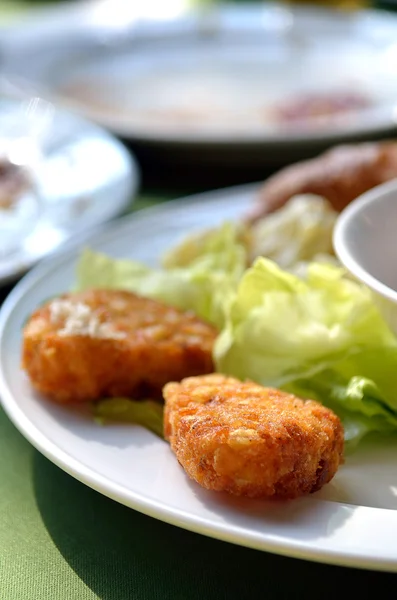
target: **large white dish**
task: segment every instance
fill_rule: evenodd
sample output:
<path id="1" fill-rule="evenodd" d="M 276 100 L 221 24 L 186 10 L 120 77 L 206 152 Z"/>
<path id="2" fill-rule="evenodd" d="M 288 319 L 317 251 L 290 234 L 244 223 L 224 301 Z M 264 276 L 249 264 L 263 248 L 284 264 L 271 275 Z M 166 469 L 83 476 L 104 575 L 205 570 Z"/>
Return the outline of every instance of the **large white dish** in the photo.
<path id="1" fill-rule="evenodd" d="M 374 136 L 393 130 L 396 124 L 395 110 L 397 93 L 396 62 L 397 16 L 379 11 L 340 11 L 310 7 L 290 7 L 269 3 L 233 5 L 210 5 L 200 11 L 190 12 L 183 8 L 188 2 L 172 2 L 169 10 L 157 8 L 161 18 L 155 18 L 154 2 L 148 2 L 148 10 L 136 3 L 89 2 L 63 12 L 41 13 L 39 21 L 3 35 L 3 69 L 37 85 L 49 94 L 74 107 L 119 135 L 141 144 L 205 148 L 217 146 L 220 153 L 231 155 L 231 147 L 245 147 L 252 162 L 255 148 L 263 163 L 282 161 L 303 155 L 342 140 Z M 303 92 L 333 92 L 337 91 L 369 94 L 373 103 L 372 108 L 356 110 L 349 118 L 337 118 L 317 127 L 311 120 L 305 128 L 279 127 L 266 117 L 268 108 Z M 234 158 L 244 162 L 244 155 Z"/>
<path id="2" fill-rule="evenodd" d="M 17 427 L 38 450 L 63 469 L 92 488 L 136 510 L 181 527 L 230 542 L 276 553 L 330 563 L 383 570 L 397 571 L 397 485 L 396 440 L 369 443 L 349 457 L 333 481 L 319 493 L 296 501 L 276 503 L 233 498 L 204 490 L 187 478 L 165 442 L 138 426 L 98 426 L 86 415 L 47 402 L 33 392 L 20 366 L 21 331 L 25 319 L 40 302 L 69 288 L 72 284 L 78 249 L 68 250 L 57 257 L 42 263 L 19 283 L 2 308 L 0 319 L 0 394 L 4 408 Z M 155 265 L 158 255 L 188 231 L 241 215 L 253 197 L 256 188 L 249 187 L 221 191 L 150 209 L 124 219 L 92 237 L 90 244 L 93 248 L 121 257 L 129 256 Z"/>
<path id="3" fill-rule="evenodd" d="M 78 234 L 89 230 L 119 215 L 132 203 L 139 184 L 139 169 L 135 159 L 115 137 L 100 127 L 75 114 L 64 110 L 54 109 L 52 120 L 41 138 L 42 162 L 34 172 L 42 208 L 37 222 L 32 223 L 32 229 L 29 235 L 23 239 L 18 249 L 12 253 L 0 258 L 0 285 L 19 276 L 38 261 Z M 3 97 L 0 90 L 0 119 L 15 119 L 20 109 L 20 101 L 12 100 L 8 96 Z"/>

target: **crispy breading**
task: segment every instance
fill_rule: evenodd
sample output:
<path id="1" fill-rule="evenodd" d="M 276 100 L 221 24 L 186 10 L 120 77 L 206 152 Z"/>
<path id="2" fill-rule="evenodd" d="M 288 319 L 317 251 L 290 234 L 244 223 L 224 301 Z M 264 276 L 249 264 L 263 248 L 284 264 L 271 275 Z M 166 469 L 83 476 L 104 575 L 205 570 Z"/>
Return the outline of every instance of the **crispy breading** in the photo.
<path id="1" fill-rule="evenodd" d="M 261 188 L 258 199 L 249 216 L 249 220 L 255 221 L 280 208 L 293 196 L 301 194 L 313 194 L 325 197 L 332 205 L 335 210 L 340 211 L 361 194 L 380 184 L 397 177 L 397 143 L 392 140 L 382 142 L 370 142 L 337 146 L 313 159 L 302 161 L 282 169 L 267 180 Z"/>
<path id="2" fill-rule="evenodd" d="M 188 378 L 179 383 L 168 383 L 163 390 L 165 402 L 165 434 L 178 460 L 189 476 L 205 488 L 256 498 L 293 498 L 317 491 L 334 476 L 342 460 L 344 443 L 343 428 L 339 418 L 330 410 L 317 402 L 310 400 L 305 401 L 281 391 L 217 374 Z"/>
<path id="3" fill-rule="evenodd" d="M 161 390 L 165 383 L 185 377 L 213 371 L 212 348 L 217 332 L 212 326 L 202 321 L 191 313 L 185 313 L 156 301 L 141 297 L 125 291 L 105 290 L 93 290 L 75 294 L 67 294 L 40 307 L 30 318 L 24 329 L 22 364 L 35 388 L 52 400 L 64 403 L 89 401 L 108 396 L 161 396 Z"/>

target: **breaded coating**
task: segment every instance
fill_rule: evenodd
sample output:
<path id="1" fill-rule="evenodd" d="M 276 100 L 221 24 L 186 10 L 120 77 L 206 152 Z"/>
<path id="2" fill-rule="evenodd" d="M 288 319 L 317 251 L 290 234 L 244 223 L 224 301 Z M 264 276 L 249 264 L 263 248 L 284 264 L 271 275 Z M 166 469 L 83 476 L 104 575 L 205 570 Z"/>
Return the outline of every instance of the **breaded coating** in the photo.
<path id="1" fill-rule="evenodd" d="M 339 419 L 331 410 L 312 400 L 303 400 L 281 391 L 217 374 L 188 378 L 179 383 L 168 383 L 162 391 L 165 399 L 165 434 L 178 460 L 189 476 L 205 488 L 255 498 L 293 498 L 317 491 L 334 476 L 342 460 L 344 441 L 343 427 Z"/>
<path id="2" fill-rule="evenodd" d="M 90 401 L 105 397 L 123 396 L 136 397 L 161 397 L 161 391 L 164 384 L 187 376 L 213 372 L 212 349 L 217 332 L 212 326 L 202 321 L 191 313 L 185 313 L 156 301 L 141 297 L 125 291 L 105 290 L 91 290 L 80 293 L 65 295 L 44 305 L 33 314 L 24 328 L 22 364 L 35 388 L 50 399 L 63 403 Z"/>
<path id="3" fill-rule="evenodd" d="M 249 220 L 255 221 L 280 208 L 293 196 L 301 194 L 313 194 L 322 196 L 328 200 L 336 211 L 341 211 L 353 200 L 363 193 L 382 183 L 397 177 L 397 143 L 392 141 L 370 142 L 337 146 L 313 159 L 302 161 L 282 169 L 267 180 L 261 188 L 257 202 L 250 213 Z"/>

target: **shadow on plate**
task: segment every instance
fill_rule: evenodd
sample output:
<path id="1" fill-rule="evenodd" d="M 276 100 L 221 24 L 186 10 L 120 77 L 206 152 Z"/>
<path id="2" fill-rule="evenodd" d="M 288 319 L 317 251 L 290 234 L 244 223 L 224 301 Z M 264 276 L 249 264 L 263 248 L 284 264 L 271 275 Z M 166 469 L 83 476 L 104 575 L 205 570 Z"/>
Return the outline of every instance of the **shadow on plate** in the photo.
<path id="1" fill-rule="evenodd" d="M 137 448 L 150 445 L 158 439 L 154 434 L 139 426 L 135 426 L 130 424 L 114 423 L 109 423 L 103 424 L 95 422 L 94 417 L 88 405 L 74 406 L 67 406 L 54 403 L 43 398 L 38 393 L 34 393 L 37 403 L 44 407 L 49 416 L 52 418 L 54 425 L 61 423 L 63 430 L 67 430 L 75 438 L 113 448 L 126 448 L 132 446 Z"/>
<path id="2" fill-rule="evenodd" d="M 330 597 L 335 597 L 350 582 L 356 591 L 375 592 L 387 578 L 392 583 L 391 575 L 334 567 L 281 557 L 236 546 L 194 534 L 149 518 L 108 499 L 75 480 L 35 451 L 33 459 L 33 483 L 37 505 L 48 532 L 59 551 L 79 577 L 99 598 L 117 600 L 157 598 L 163 600 L 203 600 L 221 600 L 229 598 L 254 598 L 262 588 L 269 597 L 289 597 L 292 591 L 294 597 L 304 597 L 310 589 L 324 590 L 325 583 Z"/>
<path id="3" fill-rule="evenodd" d="M 358 448 L 346 455 L 345 462 L 332 482 L 317 493 L 316 497 L 320 499 L 346 503 L 359 506 L 365 506 L 376 508 L 397 510 L 397 464 L 395 458 L 397 450 L 397 436 L 373 433 L 361 442 Z"/>
<path id="4" fill-rule="evenodd" d="M 197 499 L 210 511 L 232 527 L 236 522 L 236 516 L 238 516 L 239 526 L 265 534 L 273 533 L 287 538 L 296 532 L 300 540 L 307 541 L 320 539 L 330 536 L 345 524 L 346 520 L 350 518 L 351 514 L 349 507 L 339 507 L 338 513 L 329 518 L 324 519 L 325 513 L 323 503 L 313 503 L 314 496 L 287 501 L 263 501 L 234 497 L 227 494 L 221 494 L 205 490 L 193 482 L 189 481 L 189 485 Z M 277 532 L 273 531 L 276 527 Z"/>

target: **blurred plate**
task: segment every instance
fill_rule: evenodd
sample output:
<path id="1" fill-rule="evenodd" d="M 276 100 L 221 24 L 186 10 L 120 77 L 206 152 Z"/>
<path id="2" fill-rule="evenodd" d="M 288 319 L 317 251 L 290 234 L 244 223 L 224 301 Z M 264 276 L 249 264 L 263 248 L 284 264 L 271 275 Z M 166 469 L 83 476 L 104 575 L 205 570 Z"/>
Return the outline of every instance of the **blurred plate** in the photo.
<path id="1" fill-rule="evenodd" d="M 0 285 L 20 275 L 40 259 L 56 249 L 62 244 L 73 239 L 76 234 L 86 232 L 120 214 L 132 201 L 137 189 L 139 180 L 138 169 L 135 161 L 121 143 L 101 128 L 71 113 L 61 110 L 55 110 L 51 124 L 42 140 L 43 159 L 39 167 L 34 173 L 39 194 L 40 207 L 37 219 L 32 225 L 29 235 L 23 238 L 18 249 L 9 255 L 0 258 Z M 0 97 L 0 119 L 12 119 L 20 110 L 20 104 Z"/>
<path id="2" fill-rule="evenodd" d="M 170 10 L 154 20 L 150 11 L 117 1 L 90 3 L 64 13 L 52 11 L 47 23 L 44 12 L 38 24 L 26 25 L 23 33 L 16 30 L 3 41 L 4 68 L 24 79 L 32 80 L 49 94 L 74 107 L 119 135 L 141 144 L 185 148 L 216 148 L 217 152 L 228 156 L 233 148 L 255 149 L 261 163 L 285 162 L 287 152 L 289 158 L 300 157 L 340 141 L 380 135 L 394 131 L 397 94 L 397 16 L 377 11 L 342 11 L 268 4 L 208 5 L 199 12 L 185 12 L 180 1 L 180 11 L 175 11 L 175 2 L 170 2 Z M 245 161 L 239 152 L 233 160 Z M 149 1 L 148 6 L 153 9 L 155 2 Z"/>

